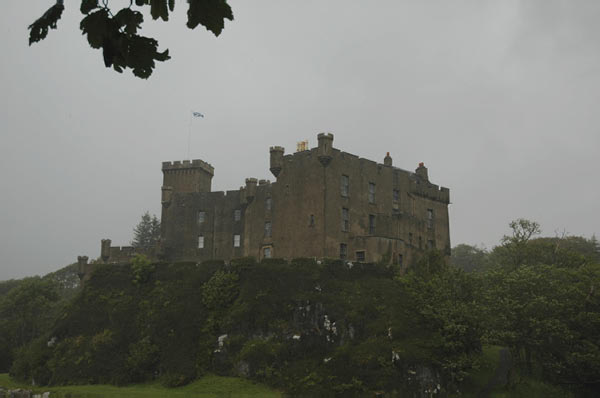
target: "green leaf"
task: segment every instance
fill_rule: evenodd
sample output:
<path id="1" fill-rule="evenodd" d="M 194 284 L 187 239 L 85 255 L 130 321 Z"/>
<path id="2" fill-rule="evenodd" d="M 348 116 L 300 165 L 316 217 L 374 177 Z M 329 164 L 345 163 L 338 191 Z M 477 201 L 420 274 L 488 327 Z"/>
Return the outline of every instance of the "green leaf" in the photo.
<path id="1" fill-rule="evenodd" d="M 194 29 L 200 24 L 217 36 L 221 33 L 224 28 L 224 19 L 234 20 L 231 8 L 227 3 L 226 0 L 188 0 L 189 4 L 189 8 L 187 13 L 188 17 L 187 25 L 190 29 Z"/>
<path id="2" fill-rule="evenodd" d="M 111 22 L 108 13 L 105 9 L 101 9 L 88 15 L 81 20 L 80 27 L 82 33 L 87 35 L 87 40 L 91 47 L 97 49 L 103 47 L 106 38 L 110 33 L 114 34 L 114 30 L 118 30 L 115 26 L 111 26 Z"/>
<path id="3" fill-rule="evenodd" d="M 63 2 L 57 3 L 51 7 L 38 19 L 31 24 L 28 28 L 30 30 L 29 45 L 42 40 L 46 38 L 49 29 L 56 29 L 57 25 L 57 21 L 61 18 L 64 7 Z"/>
<path id="4" fill-rule="evenodd" d="M 129 34 L 136 34 L 138 29 L 140 29 L 143 22 L 143 16 L 140 12 L 131 10 L 130 8 L 122 8 L 114 17 L 115 21 L 119 27 L 125 27 L 125 32 Z"/>
<path id="5" fill-rule="evenodd" d="M 165 21 L 168 21 L 168 15 L 167 0 L 151 0 L 151 14 L 154 20 L 160 18 Z"/>
<path id="6" fill-rule="evenodd" d="M 86 14 L 87 14 L 94 9 L 99 7 L 98 2 L 98 0 L 82 0 L 81 6 L 80 9 L 81 13 Z"/>

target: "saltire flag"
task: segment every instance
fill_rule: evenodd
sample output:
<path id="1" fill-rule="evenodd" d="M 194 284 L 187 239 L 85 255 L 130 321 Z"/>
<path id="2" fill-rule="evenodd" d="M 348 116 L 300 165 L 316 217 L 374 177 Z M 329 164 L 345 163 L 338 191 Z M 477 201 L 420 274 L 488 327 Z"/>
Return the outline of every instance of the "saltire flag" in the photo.
<path id="1" fill-rule="evenodd" d="M 200 117 L 204 118 L 204 115 L 202 113 L 198 112 L 193 112 L 193 116 L 196 117 Z"/>

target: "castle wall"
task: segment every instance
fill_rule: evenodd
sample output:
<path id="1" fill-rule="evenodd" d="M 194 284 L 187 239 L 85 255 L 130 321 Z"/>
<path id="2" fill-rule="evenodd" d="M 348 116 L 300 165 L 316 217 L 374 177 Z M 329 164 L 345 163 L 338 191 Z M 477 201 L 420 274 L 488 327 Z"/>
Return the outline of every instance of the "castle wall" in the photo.
<path id="1" fill-rule="evenodd" d="M 333 135 L 319 135 L 319 147 L 286 155 L 282 147 L 271 147 L 270 152 L 271 170 L 278 180 L 274 183 L 250 178 L 240 190 L 224 192 L 209 192 L 213 169 L 202 161 L 164 163 L 162 238 L 162 249 L 166 259 L 200 261 L 214 258 L 227 260 L 243 256 L 264 257 L 266 247 L 272 257 L 292 258 L 296 257 L 339 258 L 342 243 L 346 246 L 348 260 L 381 261 L 409 263 L 419 253 L 432 246 L 449 254 L 450 247 L 448 211 L 449 190 L 430 183 L 427 169 L 421 163 L 414 173 L 394 167 L 389 153 L 381 164 L 333 148 Z M 342 194 L 342 175 L 348 179 L 347 194 Z M 347 209 L 348 226 L 342 226 L 343 209 Z M 198 236 L 204 237 L 204 248 L 198 248 Z M 374 184 L 374 200 L 370 200 L 370 184 Z M 234 238 L 238 234 L 240 238 L 239 247 L 234 247 Z M 271 223 L 271 236 L 266 232 L 265 223 Z M 240 213 L 240 220 L 236 221 L 233 214 L 238 209 Z M 198 219 L 199 212 L 204 212 L 203 222 Z M 370 217 L 374 217 L 374 228 L 370 224 Z"/>

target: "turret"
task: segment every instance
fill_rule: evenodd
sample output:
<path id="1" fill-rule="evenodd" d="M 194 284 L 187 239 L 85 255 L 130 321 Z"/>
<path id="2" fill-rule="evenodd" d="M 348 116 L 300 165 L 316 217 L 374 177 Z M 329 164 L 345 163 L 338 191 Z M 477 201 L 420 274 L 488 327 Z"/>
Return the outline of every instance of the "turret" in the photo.
<path id="1" fill-rule="evenodd" d="M 422 179 L 426 181 L 430 181 L 428 179 L 428 169 L 425 167 L 423 162 L 420 162 L 418 167 L 415 171 L 416 174 Z"/>
<path id="2" fill-rule="evenodd" d="M 256 193 L 256 189 L 258 181 L 256 178 L 248 178 L 245 180 L 246 184 L 246 188 L 245 190 L 247 203 L 250 203 L 254 198 Z"/>
<path id="3" fill-rule="evenodd" d="M 78 267 L 78 275 L 80 279 L 81 281 L 86 274 L 86 270 L 88 262 L 88 257 L 86 256 L 79 256 L 77 257 Z"/>
<path id="4" fill-rule="evenodd" d="M 317 135 L 318 141 L 318 157 L 319 161 L 324 165 L 322 166 L 327 166 L 332 158 L 333 142 L 334 136 L 330 133 L 321 133 Z"/>
<path id="5" fill-rule="evenodd" d="M 388 166 L 392 166 L 392 159 L 389 152 L 388 151 L 384 159 L 384 165 Z"/>
<path id="6" fill-rule="evenodd" d="M 283 162 L 284 148 L 280 146 L 274 146 L 270 148 L 270 170 L 275 177 L 277 178 L 283 167 Z"/>
<path id="7" fill-rule="evenodd" d="M 101 242 L 101 257 L 102 261 L 106 263 L 110 257 L 110 253 L 111 241 L 110 239 L 102 239 Z"/>

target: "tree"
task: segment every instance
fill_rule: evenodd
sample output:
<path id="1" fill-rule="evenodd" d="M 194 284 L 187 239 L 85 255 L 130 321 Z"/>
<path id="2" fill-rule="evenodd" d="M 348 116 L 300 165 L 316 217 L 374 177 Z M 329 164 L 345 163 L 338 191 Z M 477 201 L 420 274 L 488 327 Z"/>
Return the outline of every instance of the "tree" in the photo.
<path id="1" fill-rule="evenodd" d="M 0 373 L 6 372 L 10 366 L 16 350 L 46 332 L 56 315 L 55 310 L 60 299 L 56 282 L 38 277 L 24 279 L 15 287 L 0 298 Z"/>
<path id="2" fill-rule="evenodd" d="M 452 249 L 450 260 L 451 264 L 461 269 L 466 272 L 483 271 L 488 268 L 488 251 L 484 248 L 479 248 L 476 246 L 465 244 L 459 244 Z"/>
<path id="3" fill-rule="evenodd" d="M 155 66 L 155 61 L 163 62 L 170 58 L 167 50 L 159 53 L 157 40 L 139 35 L 138 31 L 144 21 L 143 14 L 138 10 L 150 5 L 150 14 L 154 20 L 160 19 L 167 22 L 170 14 L 174 9 L 176 0 L 130 0 L 130 4 L 114 13 L 109 6 L 109 0 L 81 0 L 80 12 L 84 15 L 79 27 L 86 37 L 91 48 L 102 49 L 105 66 L 110 67 L 120 73 L 127 68 L 131 68 L 135 76 L 146 79 L 151 75 Z M 203 25 L 217 37 L 224 28 L 225 19 L 233 20 L 232 11 L 226 0 L 187 0 L 189 7 L 187 13 L 188 18 L 187 23 L 188 28 L 194 29 L 199 25 Z M 30 31 L 29 45 L 45 39 L 50 29 L 55 29 L 64 9 L 63 0 L 56 0 L 56 3 L 28 27 Z"/>
<path id="4" fill-rule="evenodd" d="M 146 211 L 142 216 L 140 221 L 134 229 L 134 236 L 131 245 L 138 248 L 150 248 L 155 246 L 158 242 L 160 238 L 160 222 L 155 215 L 150 216 L 149 212 Z"/>

